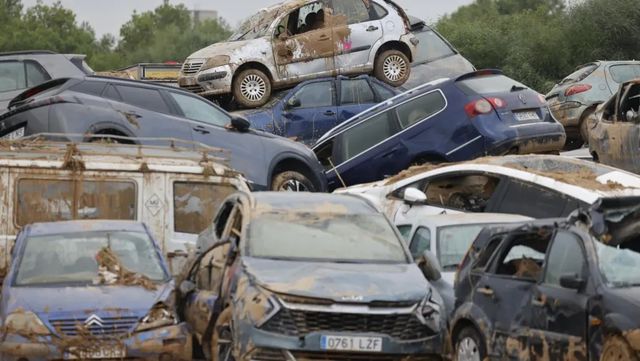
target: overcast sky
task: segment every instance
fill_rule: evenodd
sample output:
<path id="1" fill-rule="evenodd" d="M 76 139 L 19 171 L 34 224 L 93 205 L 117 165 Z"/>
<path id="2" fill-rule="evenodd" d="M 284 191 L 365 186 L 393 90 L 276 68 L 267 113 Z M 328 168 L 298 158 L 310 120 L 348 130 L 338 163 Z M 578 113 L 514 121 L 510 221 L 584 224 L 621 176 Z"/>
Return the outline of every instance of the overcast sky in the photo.
<path id="1" fill-rule="evenodd" d="M 106 33 L 111 33 L 118 37 L 120 26 L 129 20 L 134 10 L 141 12 L 153 9 L 162 3 L 162 0 L 61 0 L 62 5 L 71 9 L 76 13 L 78 22 L 87 21 L 95 30 L 98 37 Z M 240 21 L 263 7 L 277 3 L 282 1 L 280 0 L 169 0 L 173 4 L 184 3 L 189 9 L 210 10 L 217 10 L 220 16 L 233 26 L 237 25 Z M 469 4 L 473 0 L 396 0 L 398 4 L 406 9 L 413 15 L 425 19 L 430 22 L 434 21 L 443 15 L 451 12 L 461 5 Z M 26 8 L 35 5 L 38 0 L 22 0 Z M 57 0 L 42 0 L 47 4 L 52 4 Z"/>

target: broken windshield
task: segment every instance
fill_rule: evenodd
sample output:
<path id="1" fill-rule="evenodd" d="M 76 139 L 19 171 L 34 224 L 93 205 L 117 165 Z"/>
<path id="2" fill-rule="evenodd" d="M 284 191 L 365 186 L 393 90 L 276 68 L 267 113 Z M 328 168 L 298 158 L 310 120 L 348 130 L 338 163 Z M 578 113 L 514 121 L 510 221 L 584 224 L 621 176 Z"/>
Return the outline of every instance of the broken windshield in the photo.
<path id="1" fill-rule="evenodd" d="M 229 41 L 251 40 L 266 36 L 273 20 L 277 18 L 280 8 L 278 7 L 268 9 L 264 9 L 245 20 L 235 33 L 230 36 Z"/>
<path id="2" fill-rule="evenodd" d="M 28 237 L 25 241 L 25 248 L 20 262 L 15 281 L 15 286 L 42 285 L 78 283 L 85 284 L 123 284 L 125 280 L 110 282 L 97 282 L 100 276 L 98 261 L 107 249 L 118 263 L 117 268 L 128 270 L 128 274 L 135 274 L 152 281 L 165 281 L 168 277 L 150 238 L 146 233 L 117 231 L 118 232 L 87 232 Z"/>
<path id="3" fill-rule="evenodd" d="M 616 246 L 602 243 L 596 240 L 596 248 L 598 256 L 598 262 L 600 271 L 607 285 L 614 288 L 640 287 L 640 248 L 637 242 L 628 241 Z"/>
<path id="4" fill-rule="evenodd" d="M 249 256 L 261 258 L 293 260 L 310 260 L 351 263 L 405 263 L 409 261 L 400 240 L 384 216 L 377 214 L 345 214 L 293 212 L 289 213 L 270 212 L 259 216 L 250 223 L 248 250 Z"/>

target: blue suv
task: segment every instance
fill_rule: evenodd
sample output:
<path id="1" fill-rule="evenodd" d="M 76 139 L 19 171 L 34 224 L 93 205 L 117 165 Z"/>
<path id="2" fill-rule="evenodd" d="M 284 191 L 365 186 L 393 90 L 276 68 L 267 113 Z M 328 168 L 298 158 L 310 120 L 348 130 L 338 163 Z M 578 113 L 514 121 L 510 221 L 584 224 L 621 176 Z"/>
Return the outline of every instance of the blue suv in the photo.
<path id="1" fill-rule="evenodd" d="M 403 170 L 412 164 L 430 162 L 451 162 L 467 160 L 486 155 L 520 154 L 557 152 L 563 148 L 566 136 L 562 125 L 555 120 L 550 112 L 544 96 L 495 70 L 484 70 L 466 74 L 454 79 L 441 79 L 425 84 L 371 108 L 328 132 L 313 146 L 313 150 L 325 168 L 330 189 L 379 180 Z"/>

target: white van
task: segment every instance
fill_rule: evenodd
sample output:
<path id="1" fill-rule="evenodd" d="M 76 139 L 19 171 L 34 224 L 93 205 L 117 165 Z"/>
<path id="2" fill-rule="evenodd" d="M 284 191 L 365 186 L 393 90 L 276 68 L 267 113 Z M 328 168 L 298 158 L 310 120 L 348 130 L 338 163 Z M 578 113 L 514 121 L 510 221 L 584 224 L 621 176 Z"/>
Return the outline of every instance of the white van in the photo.
<path id="1" fill-rule="evenodd" d="M 187 144 L 190 148 L 148 146 L 98 143 L 66 143 L 32 140 L 4 141 L 0 142 L 0 187 L 2 198 L 0 205 L 0 279 L 7 273 L 10 262 L 12 243 L 22 227 L 29 223 L 81 219 L 137 220 L 147 224 L 166 255 L 174 274 L 179 273 L 188 251 L 194 247 L 197 235 L 209 225 L 218 207 L 227 195 L 238 190 L 250 191 L 243 176 L 227 167 L 220 155 L 224 151 L 202 145 Z"/>

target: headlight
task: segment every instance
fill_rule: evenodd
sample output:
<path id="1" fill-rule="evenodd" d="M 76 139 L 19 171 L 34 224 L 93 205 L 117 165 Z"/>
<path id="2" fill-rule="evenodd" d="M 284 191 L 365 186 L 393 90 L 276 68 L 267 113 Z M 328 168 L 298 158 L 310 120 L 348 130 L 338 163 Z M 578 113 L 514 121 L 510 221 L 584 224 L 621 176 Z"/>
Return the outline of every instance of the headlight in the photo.
<path id="1" fill-rule="evenodd" d="M 230 63 L 230 57 L 226 55 L 220 55 L 207 59 L 203 66 L 202 65 L 201 71 L 221 66 L 226 65 Z"/>
<path id="2" fill-rule="evenodd" d="M 418 317 L 422 323 L 426 325 L 435 332 L 438 332 L 440 328 L 441 306 L 433 298 L 433 290 L 430 289 L 428 294 L 420 304 L 417 310 L 418 314 Z"/>
<path id="3" fill-rule="evenodd" d="M 173 325 L 177 324 L 177 316 L 173 310 L 169 308 L 166 304 L 162 303 L 157 303 L 141 321 L 135 331 L 143 331 L 161 327 Z"/>
<path id="4" fill-rule="evenodd" d="M 280 307 L 274 296 L 269 292 L 257 286 L 249 286 L 241 292 L 236 294 L 239 313 L 240 317 L 249 319 L 256 327 L 260 327 L 279 311 Z"/>
<path id="5" fill-rule="evenodd" d="M 9 333 L 16 334 L 26 337 L 34 336 L 34 335 L 38 336 L 49 335 L 50 331 L 38 317 L 35 313 L 29 311 L 17 310 L 10 314 L 5 320 L 3 327 L 3 332 L 9 334 Z"/>

